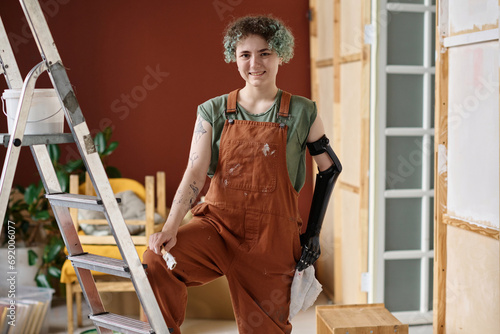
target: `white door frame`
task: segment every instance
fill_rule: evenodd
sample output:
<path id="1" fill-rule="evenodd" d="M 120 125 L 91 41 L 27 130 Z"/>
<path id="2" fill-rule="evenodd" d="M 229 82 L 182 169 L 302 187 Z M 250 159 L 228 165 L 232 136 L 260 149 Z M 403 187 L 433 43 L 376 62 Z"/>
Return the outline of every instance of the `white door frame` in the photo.
<path id="1" fill-rule="evenodd" d="M 371 62 L 375 65 L 371 67 L 370 140 L 370 177 L 369 242 L 369 273 L 370 281 L 368 295 L 368 302 L 373 303 L 384 303 L 385 261 L 393 259 L 420 259 L 420 309 L 409 312 L 394 312 L 394 315 L 404 323 L 415 324 L 425 324 L 432 323 L 432 310 L 429 310 L 429 273 L 434 255 L 429 239 L 431 224 L 429 212 L 434 192 L 430 187 L 431 181 L 431 158 L 434 151 L 431 142 L 435 130 L 431 127 L 431 81 L 435 71 L 431 61 L 434 56 L 431 52 L 432 48 L 432 14 L 435 10 L 435 5 L 431 5 L 431 0 L 424 0 L 424 4 L 387 3 L 387 0 L 374 0 L 372 4 L 372 27 L 376 33 L 375 44 L 371 50 Z M 386 128 L 386 109 L 387 75 L 392 73 L 403 74 L 422 74 L 424 79 L 423 96 L 423 128 Z M 424 57 L 423 66 L 403 66 L 387 65 L 387 30 L 391 12 L 415 12 L 424 13 Z M 422 158 L 422 189 L 396 189 L 386 190 L 386 144 L 389 136 L 418 136 L 422 138 L 423 151 Z M 420 250 L 385 251 L 385 203 L 387 198 L 410 198 L 422 198 L 421 245 Z"/>

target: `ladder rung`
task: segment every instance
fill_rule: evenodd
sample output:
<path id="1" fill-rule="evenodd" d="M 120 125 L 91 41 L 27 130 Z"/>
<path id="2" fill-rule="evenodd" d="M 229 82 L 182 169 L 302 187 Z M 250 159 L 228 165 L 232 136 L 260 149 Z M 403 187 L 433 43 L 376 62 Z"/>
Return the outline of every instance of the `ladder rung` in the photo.
<path id="1" fill-rule="evenodd" d="M 123 260 L 116 259 L 97 255 L 84 253 L 85 254 L 78 255 L 68 256 L 68 258 L 72 263 L 74 267 L 88 269 L 117 276 L 129 278 L 131 277 L 128 267 Z"/>
<path id="2" fill-rule="evenodd" d="M 31 135 L 24 135 L 21 145 L 24 146 L 29 146 L 43 144 L 56 144 L 73 143 L 74 141 L 73 135 L 70 133 L 62 133 L 60 134 L 53 134 Z M 9 143 L 10 138 L 10 134 L 0 134 L 4 146 L 7 147 Z"/>
<path id="3" fill-rule="evenodd" d="M 117 331 L 126 334 L 130 333 L 135 334 L 153 334 L 155 333 L 148 323 L 137 320 L 123 316 L 118 315 L 110 313 L 103 313 L 105 314 L 93 315 L 89 315 L 89 319 L 93 321 L 95 325 Z"/>
<path id="4" fill-rule="evenodd" d="M 104 211 L 101 200 L 95 196 L 81 195 L 77 194 L 61 193 L 54 194 L 46 194 L 45 197 L 49 200 L 52 205 L 59 206 L 75 208 L 97 211 Z M 117 197 L 117 202 L 120 203 L 121 199 Z"/>

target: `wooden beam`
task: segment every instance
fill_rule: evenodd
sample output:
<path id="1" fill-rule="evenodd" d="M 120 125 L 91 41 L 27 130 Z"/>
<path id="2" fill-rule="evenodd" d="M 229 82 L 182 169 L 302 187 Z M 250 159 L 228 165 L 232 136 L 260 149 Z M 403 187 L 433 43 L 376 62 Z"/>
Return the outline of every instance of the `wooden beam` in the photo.
<path id="1" fill-rule="evenodd" d="M 444 47 L 454 47 L 467 45 L 477 43 L 492 41 L 499 39 L 499 32 L 498 27 L 494 29 L 481 31 L 468 33 L 445 38 L 444 41 Z"/>
<path id="2" fill-rule="evenodd" d="M 444 222 L 444 216 L 447 206 L 447 163 L 446 159 L 448 147 L 448 51 L 442 44 L 443 37 L 440 33 L 446 34 L 441 30 L 446 26 L 447 22 L 439 22 L 439 15 L 436 15 L 436 53 L 437 57 L 436 61 L 435 90 L 435 124 L 436 128 L 435 135 L 435 195 L 434 199 L 435 231 L 434 247 L 435 251 L 434 264 L 434 294 L 433 298 L 434 334 L 446 334 L 446 285 L 447 263 L 447 226 Z M 436 13 L 440 13 L 439 8 L 441 1 L 438 1 L 436 5 Z"/>
<path id="3" fill-rule="evenodd" d="M 318 68 L 322 68 L 326 67 L 333 66 L 334 63 L 333 58 L 328 59 L 320 60 L 319 60 L 315 62 L 316 67 Z"/>
<path id="4" fill-rule="evenodd" d="M 165 172 L 161 171 L 159 171 L 156 175 L 156 211 L 165 219 L 167 218 L 167 214 L 169 210 L 167 209 L 166 198 L 166 176 Z"/>
<path id="5" fill-rule="evenodd" d="M 353 61 L 361 61 L 361 67 L 360 87 L 361 91 L 360 108 L 361 113 L 360 122 L 361 120 L 360 128 L 361 142 L 359 180 L 360 178 L 359 229 L 360 250 L 359 267 L 359 278 L 364 272 L 368 272 L 368 254 L 369 232 L 369 176 L 368 178 L 369 164 L 370 132 L 370 44 L 363 44 L 361 53 L 343 57 L 351 59 Z M 361 7 L 361 30 L 366 25 L 370 24 L 371 18 L 371 4 L 370 0 L 362 0 Z M 358 302 L 363 303 L 367 303 L 368 299 L 368 294 L 362 291 L 360 286 L 358 294 Z"/>
<path id="6" fill-rule="evenodd" d="M 333 9 L 333 18 L 334 22 L 333 27 L 333 70 L 334 74 L 333 83 L 333 102 L 334 124 L 334 137 L 333 139 L 334 147 L 341 148 L 341 89 L 341 73 L 340 69 L 341 47 L 341 0 L 334 0 Z M 343 304 L 342 249 L 342 192 L 338 191 L 334 193 L 334 283 L 334 303 L 339 304 Z M 340 149 L 339 156 L 342 156 L 342 152 Z"/>
<path id="7" fill-rule="evenodd" d="M 357 53 L 346 55 L 341 57 L 340 62 L 340 63 L 344 64 L 363 60 L 363 55 L 364 51 L 363 52 L 361 53 Z M 364 49 L 363 47 L 363 51 Z M 369 59 L 368 60 L 369 62 Z"/>
<path id="8" fill-rule="evenodd" d="M 85 175 L 85 195 L 93 196 L 97 195 L 96 194 L 94 190 L 93 183 L 92 185 L 91 179 L 88 172 L 86 172 Z"/>
<path id="9" fill-rule="evenodd" d="M 155 221 L 154 223 L 155 207 L 155 178 L 149 175 L 145 177 L 146 200 L 145 203 L 145 226 L 146 246 L 149 242 L 149 237 L 154 233 L 154 229 Z"/>
<path id="10" fill-rule="evenodd" d="M 360 192 L 360 187 L 342 181 L 338 181 L 337 183 L 337 187 L 344 190 L 349 191 L 353 193 L 359 194 Z"/>
<path id="11" fill-rule="evenodd" d="M 309 4 L 310 18 L 310 55 L 311 77 L 311 96 L 313 101 L 319 101 L 319 89 L 318 85 L 317 62 L 318 46 L 317 25 L 318 25 L 316 0 L 310 0 Z"/>
<path id="12" fill-rule="evenodd" d="M 470 34 L 480 32 L 497 29 L 498 27 L 498 23 L 496 24 L 485 24 L 480 27 L 474 25 L 473 28 L 460 31 L 455 31 L 451 30 L 448 37 L 458 36 L 466 34 Z"/>
<path id="13" fill-rule="evenodd" d="M 359 61 L 363 61 L 363 53 L 358 53 L 347 55 L 340 57 L 340 59 L 338 63 L 343 64 Z M 317 68 L 321 68 L 333 66 L 335 62 L 333 58 L 330 58 L 326 59 L 318 60 L 314 63 Z M 368 60 L 369 62 L 369 57 Z"/>
<path id="14" fill-rule="evenodd" d="M 455 217 L 451 216 L 447 214 L 443 214 L 443 223 L 449 225 L 469 231 L 473 232 L 489 237 L 500 240 L 500 235 L 499 230 L 493 229 L 494 228 L 489 228 L 474 224 L 468 221 Z"/>
<path id="15" fill-rule="evenodd" d="M 69 187 L 70 193 L 77 194 L 79 193 L 79 179 L 78 175 L 74 174 L 72 174 L 71 176 L 70 174 Z M 70 214 L 74 225 L 77 232 L 79 230 L 78 213 L 78 209 L 76 208 L 70 208 Z"/>

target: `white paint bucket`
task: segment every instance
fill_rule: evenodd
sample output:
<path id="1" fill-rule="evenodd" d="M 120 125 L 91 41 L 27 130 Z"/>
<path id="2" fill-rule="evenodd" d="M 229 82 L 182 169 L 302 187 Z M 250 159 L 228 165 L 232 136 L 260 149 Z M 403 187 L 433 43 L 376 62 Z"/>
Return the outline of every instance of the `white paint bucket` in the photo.
<path id="1" fill-rule="evenodd" d="M 54 89 L 35 89 L 24 134 L 30 135 L 37 134 L 54 134 L 63 133 L 64 125 L 64 113 L 60 102 Z M 2 95 L 2 104 L 3 112 L 7 117 L 9 135 L 13 131 L 17 110 L 21 93 L 21 89 L 5 89 Z"/>

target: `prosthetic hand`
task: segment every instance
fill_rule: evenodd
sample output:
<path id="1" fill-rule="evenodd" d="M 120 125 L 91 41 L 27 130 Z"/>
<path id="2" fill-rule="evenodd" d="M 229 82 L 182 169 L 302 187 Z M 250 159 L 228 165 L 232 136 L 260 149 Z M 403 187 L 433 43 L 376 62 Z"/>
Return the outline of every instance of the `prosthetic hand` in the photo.
<path id="1" fill-rule="evenodd" d="M 296 267 L 300 272 L 314 263 L 320 257 L 320 243 L 319 236 L 323 221 L 330 197 L 337 179 L 342 170 L 342 167 L 338 158 L 330 147 L 328 138 L 325 135 L 317 141 L 312 143 L 308 143 L 307 146 L 312 156 L 318 155 L 327 152 L 333 163 L 329 168 L 323 171 L 319 171 L 316 178 L 315 188 L 312 201 L 306 232 L 300 236 L 302 248 L 302 255 Z"/>

